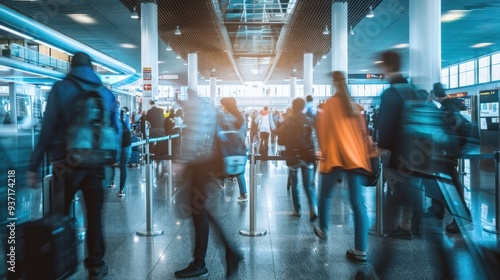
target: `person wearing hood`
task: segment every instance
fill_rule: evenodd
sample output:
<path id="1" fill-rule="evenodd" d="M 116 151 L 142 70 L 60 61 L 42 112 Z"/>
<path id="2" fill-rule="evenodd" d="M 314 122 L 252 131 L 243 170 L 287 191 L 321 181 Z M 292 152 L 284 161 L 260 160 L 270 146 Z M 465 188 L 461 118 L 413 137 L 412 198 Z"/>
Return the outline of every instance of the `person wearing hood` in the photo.
<path id="1" fill-rule="evenodd" d="M 107 274 L 109 269 L 103 260 L 105 249 L 102 227 L 102 212 L 104 197 L 102 182 L 104 178 L 104 167 L 98 167 L 90 169 L 80 168 L 68 160 L 65 138 L 67 131 L 75 117 L 75 109 L 74 105 L 82 89 L 87 90 L 97 89 L 110 115 L 110 122 L 116 130 L 116 142 L 121 138 L 121 125 L 119 120 L 115 97 L 111 91 L 102 85 L 103 83 L 94 71 L 91 59 L 87 53 L 77 52 L 73 57 L 71 63 L 71 69 L 66 78 L 54 84 L 48 98 L 39 139 L 31 156 L 28 175 L 28 185 L 32 187 L 40 186 L 37 182 L 39 178 L 38 169 L 43 159 L 44 153 L 48 152 L 49 158 L 52 163 L 54 189 L 61 190 L 53 194 L 57 199 L 55 203 L 63 205 L 51 207 L 55 214 L 61 214 L 68 215 L 71 203 L 76 192 L 80 189 L 84 194 L 87 213 L 87 248 L 88 256 L 83 261 L 91 279 L 99 279 Z"/>

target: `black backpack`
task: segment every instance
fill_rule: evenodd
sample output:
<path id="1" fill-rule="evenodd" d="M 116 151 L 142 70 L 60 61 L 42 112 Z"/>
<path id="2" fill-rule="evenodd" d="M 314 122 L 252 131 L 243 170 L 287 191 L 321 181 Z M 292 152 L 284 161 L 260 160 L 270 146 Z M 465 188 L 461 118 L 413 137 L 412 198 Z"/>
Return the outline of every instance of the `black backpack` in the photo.
<path id="1" fill-rule="evenodd" d="M 315 154 L 312 130 L 312 120 L 304 115 L 293 115 L 285 120 L 278 131 L 278 145 L 283 145 L 287 148 L 282 154 L 287 157 L 286 163 L 289 167 L 295 165 L 301 161 L 311 163 L 315 161 Z"/>
<path id="2" fill-rule="evenodd" d="M 131 132 L 127 126 L 125 122 L 125 120 L 123 116 L 121 116 L 120 121 L 121 119 L 122 127 L 122 139 L 121 146 L 122 148 L 127 147 L 131 145 Z M 121 114 L 124 114 L 122 111 Z"/>
<path id="3" fill-rule="evenodd" d="M 101 167 L 115 163 L 119 145 L 116 129 L 112 126 L 110 110 L 105 106 L 103 98 L 98 91 L 104 87 L 102 86 L 90 89 L 83 89 L 81 85 L 76 83 L 81 90 L 78 94 L 75 104 L 75 112 L 68 128 L 66 136 L 66 140 L 67 150 L 69 154 L 69 161 L 74 167 L 87 168 L 94 168 Z"/>

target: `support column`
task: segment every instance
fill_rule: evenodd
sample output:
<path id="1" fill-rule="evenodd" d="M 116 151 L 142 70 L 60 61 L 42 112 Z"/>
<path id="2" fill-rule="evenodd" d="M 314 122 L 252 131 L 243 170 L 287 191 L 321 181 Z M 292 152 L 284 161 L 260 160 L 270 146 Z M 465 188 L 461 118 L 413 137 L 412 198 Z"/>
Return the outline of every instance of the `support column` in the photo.
<path id="1" fill-rule="evenodd" d="M 429 0 L 410 0 L 409 5 L 409 24 L 410 28 L 409 33 L 410 57 L 410 77 L 413 83 L 419 88 L 431 91 L 433 83 L 441 82 L 441 1 Z"/>
<path id="2" fill-rule="evenodd" d="M 348 16 L 347 2 L 334 2 L 332 5 L 332 19 L 331 17 L 332 34 L 331 38 L 332 42 L 331 54 L 332 60 L 332 71 L 340 71 L 344 72 L 347 78 L 348 70 L 348 21 L 347 14 Z"/>
<path id="3" fill-rule="evenodd" d="M 190 89 L 194 91 L 194 92 L 198 92 L 198 71 L 197 54 L 195 53 L 189 53 L 188 56 L 188 90 Z"/>
<path id="4" fill-rule="evenodd" d="M 290 80 L 290 105 L 291 105 L 293 100 L 297 97 L 296 90 L 297 78 L 295 77 L 291 77 Z"/>
<path id="5" fill-rule="evenodd" d="M 210 77 L 210 102 L 212 106 L 216 106 L 216 77 Z"/>
<path id="6" fill-rule="evenodd" d="M 9 92 L 9 96 L 10 110 L 9 112 L 11 120 L 11 124 L 15 126 L 17 132 L 17 109 L 16 84 L 14 83 L 8 83 Z"/>
<path id="7" fill-rule="evenodd" d="M 158 94 L 158 21 L 157 4 L 153 3 L 141 3 L 141 59 L 143 79 L 143 110 L 147 111 L 150 109 L 149 100 L 155 100 Z"/>
<path id="8" fill-rule="evenodd" d="M 312 95 L 313 93 L 313 54 L 311 53 L 305 53 L 304 56 L 304 69 L 303 73 L 304 89 L 304 98 L 308 95 Z"/>

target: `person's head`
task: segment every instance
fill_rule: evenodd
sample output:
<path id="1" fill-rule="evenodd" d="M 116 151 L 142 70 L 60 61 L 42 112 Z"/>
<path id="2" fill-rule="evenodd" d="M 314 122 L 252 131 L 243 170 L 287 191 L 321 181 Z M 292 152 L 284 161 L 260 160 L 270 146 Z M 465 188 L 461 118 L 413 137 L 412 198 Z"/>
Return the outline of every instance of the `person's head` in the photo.
<path id="1" fill-rule="evenodd" d="M 442 84 L 438 82 L 433 84 L 433 92 L 435 96 L 435 97 L 440 98 L 445 98 L 447 95 L 444 88 Z"/>
<path id="2" fill-rule="evenodd" d="M 335 89 L 336 87 L 337 92 L 347 92 L 347 86 L 344 73 L 340 71 L 334 71 L 332 74 L 333 78 L 333 82 Z"/>
<path id="3" fill-rule="evenodd" d="M 80 66 L 87 66 L 92 67 L 92 63 L 91 59 L 89 55 L 83 52 L 79 52 L 75 53 L 71 60 L 71 67 L 72 69 Z"/>
<path id="4" fill-rule="evenodd" d="M 269 110 L 268 106 L 264 106 L 263 111 L 267 112 Z"/>
<path id="5" fill-rule="evenodd" d="M 150 100 L 149 103 L 151 106 L 151 107 L 156 106 L 156 104 L 154 100 Z"/>
<path id="6" fill-rule="evenodd" d="M 171 108 L 169 112 L 169 116 L 173 117 L 175 114 L 175 109 L 173 108 Z"/>
<path id="7" fill-rule="evenodd" d="M 396 73 L 401 71 L 401 58 L 399 54 L 395 51 L 389 50 L 391 51 L 386 51 L 381 53 L 379 59 L 382 63 L 380 63 L 380 66 L 382 70 L 383 70 L 385 74 Z"/>
<path id="8" fill-rule="evenodd" d="M 183 111 L 180 109 L 178 109 L 175 113 L 175 117 L 179 117 L 183 118 Z"/>
<path id="9" fill-rule="evenodd" d="M 239 111 L 237 106 L 236 99 L 232 97 L 228 97 L 226 98 L 222 98 L 220 101 L 221 105 L 223 106 L 223 110 L 233 115 L 236 119 L 235 123 L 234 121 L 234 126 L 238 129 L 242 126 L 244 121 L 242 115 Z"/>
<path id="10" fill-rule="evenodd" d="M 306 102 L 313 102 L 313 98 L 312 95 L 307 95 L 306 98 Z"/>
<path id="11" fill-rule="evenodd" d="M 297 98 L 292 101 L 292 110 L 296 112 L 300 112 L 304 109 L 305 105 L 305 103 L 304 99 L 300 98 Z"/>

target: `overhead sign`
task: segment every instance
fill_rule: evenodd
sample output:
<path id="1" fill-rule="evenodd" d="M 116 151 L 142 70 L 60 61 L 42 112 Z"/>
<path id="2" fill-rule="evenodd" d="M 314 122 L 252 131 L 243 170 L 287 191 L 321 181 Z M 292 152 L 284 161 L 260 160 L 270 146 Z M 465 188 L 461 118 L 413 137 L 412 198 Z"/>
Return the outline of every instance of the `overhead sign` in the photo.
<path id="1" fill-rule="evenodd" d="M 458 93 L 448 94 L 448 97 L 453 98 L 458 98 L 468 96 L 468 92 L 460 92 Z"/>
<path id="2" fill-rule="evenodd" d="M 152 85 L 150 84 L 144 84 L 143 86 L 143 90 L 146 91 L 151 91 L 152 89 Z"/>
<path id="3" fill-rule="evenodd" d="M 377 79 L 382 80 L 385 78 L 383 74 L 348 74 L 348 79 Z"/>
<path id="4" fill-rule="evenodd" d="M 143 67 L 143 80 L 152 80 L 152 72 L 151 67 Z"/>

